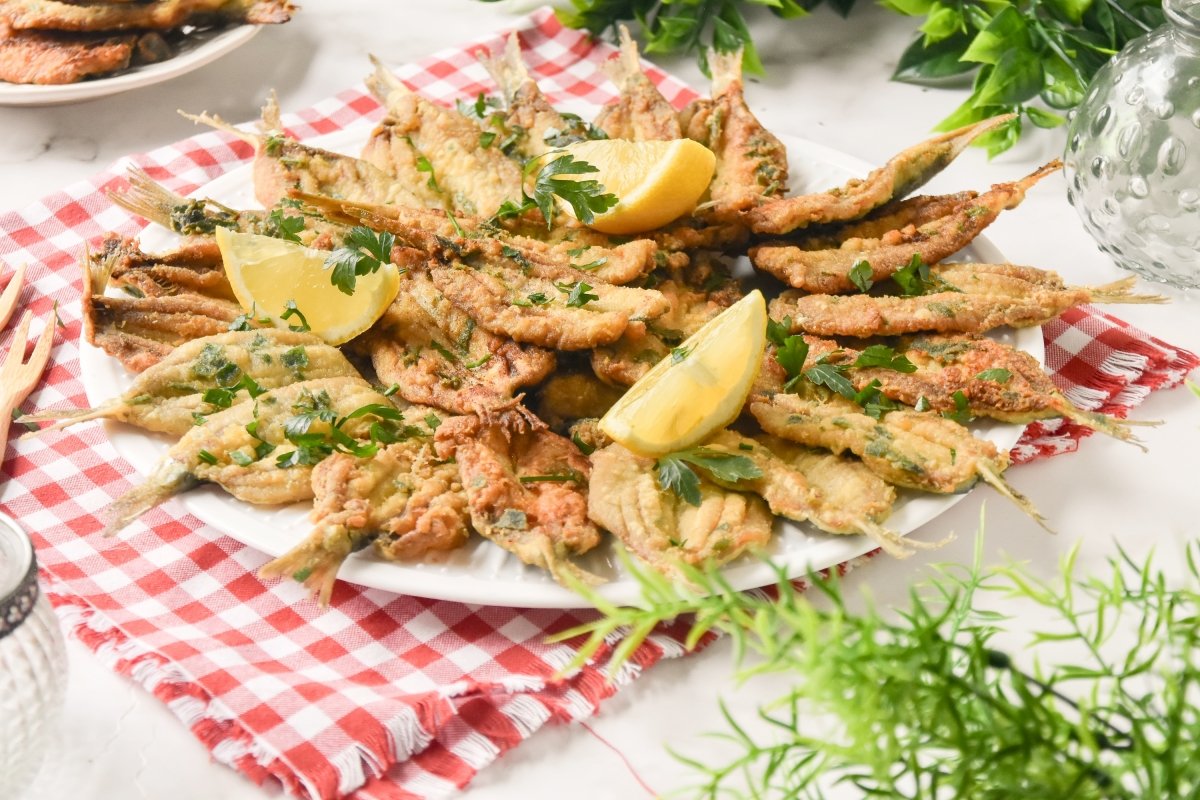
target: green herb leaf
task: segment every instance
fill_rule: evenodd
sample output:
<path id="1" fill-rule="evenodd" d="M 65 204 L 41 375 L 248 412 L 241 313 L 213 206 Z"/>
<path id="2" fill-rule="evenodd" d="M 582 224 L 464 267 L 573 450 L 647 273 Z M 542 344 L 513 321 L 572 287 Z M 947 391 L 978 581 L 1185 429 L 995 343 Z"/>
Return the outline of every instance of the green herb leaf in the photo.
<path id="1" fill-rule="evenodd" d="M 850 280 L 861 292 L 867 293 L 874 284 L 873 271 L 868 261 L 864 260 L 860 260 L 850 269 L 848 276 Z"/>
<path id="2" fill-rule="evenodd" d="M 750 458 L 702 447 L 670 453 L 656 460 L 655 467 L 659 486 L 664 490 L 674 492 L 690 505 L 700 506 L 700 487 L 699 478 L 689 464 L 700 468 L 712 474 L 716 479 L 730 483 L 762 477 L 762 472 Z"/>
<path id="3" fill-rule="evenodd" d="M 373 273 L 390 260 L 395 241 L 394 235 L 388 232 L 377 233 L 369 228 L 362 226 L 355 226 L 346 234 L 342 246 L 335 250 L 326 258 L 325 267 L 332 268 L 331 283 L 348 296 L 355 292 L 357 278 Z"/>
<path id="4" fill-rule="evenodd" d="M 209 465 L 216 465 L 219 463 L 217 457 L 207 450 L 202 449 L 197 452 L 197 458 L 202 462 Z"/>
<path id="5" fill-rule="evenodd" d="M 568 295 L 565 303 L 567 307 L 573 307 L 582 308 L 589 302 L 599 299 L 599 296 L 591 292 L 592 286 L 581 281 L 570 283 L 554 283 L 555 287 L 560 291 Z"/>
<path id="6" fill-rule="evenodd" d="M 954 392 L 952 396 L 955 406 L 955 411 L 950 411 L 942 412 L 943 417 L 954 421 L 964 425 L 968 424 L 973 418 L 969 410 L 969 402 L 963 391 L 959 390 Z"/>
<path id="7" fill-rule="evenodd" d="M 823 359 L 803 374 L 812 383 L 826 387 L 851 400 L 855 398 L 856 392 L 851 383 L 843 374 L 847 367 L 842 365 L 826 364 Z"/>
<path id="8" fill-rule="evenodd" d="M 852 366 L 856 368 L 879 368 L 891 370 L 903 373 L 911 373 L 917 371 L 917 367 L 903 354 L 896 354 L 891 347 L 884 345 L 873 345 L 864 349 L 856 359 Z"/>
<path id="9" fill-rule="evenodd" d="M 542 213 L 549 229 L 555 216 L 555 197 L 560 198 L 570 206 L 577 219 L 586 225 L 593 222 L 596 214 L 604 212 L 616 205 L 618 200 L 615 195 L 606 192 L 602 184 L 593 179 L 578 180 L 559 177 L 566 175 L 577 175 L 598 172 L 596 167 L 569 154 L 562 154 L 541 167 L 535 180 L 532 201 Z"/>
<path id="10" fill-rule="evenodd" d="M 908 264 L 892 274 L 891 278 L 899 287 L 904 296 L 919 296 L 927 293 L 931 287 L 929 267 L 922 259 L 919 254 L 914 253 Z"/>
<path id="11" fill-rule="evenodd" d="M 992 368 L 980 372 L 975 377 L 979 380 L 993 381 L 1002 384 L 1008 383 L 1012 376 L 1011 371 L 1003 368 Z"/>
<path id="12" fill-rule="evenodd" d="M 285 321 L 295 317 L 300 321 L 296 325 L 289 324 L 289 330 L 302 333 L 312 331 L 304 314 L 299 310 L 294 300 L 288 300 L 285 304 L 284 312 L 279 317 Z"/>

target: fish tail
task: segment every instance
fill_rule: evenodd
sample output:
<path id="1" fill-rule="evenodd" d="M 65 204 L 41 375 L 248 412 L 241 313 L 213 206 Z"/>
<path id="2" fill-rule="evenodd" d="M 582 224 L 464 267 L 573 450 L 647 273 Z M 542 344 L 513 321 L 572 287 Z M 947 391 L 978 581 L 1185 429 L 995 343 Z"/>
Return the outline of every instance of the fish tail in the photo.
<path id="1" fill-rule="evenodd" d="M 947 148 L 948 160 L 957 157 L 969 144 L 985 134 L 993 131 L 1010 122 L 1018 116 L 1015 112 L 996 116 L 958 128 L 943 135 L 940 140 Z"/>
<path id="2" fill-rule="evenodd" d="M 389 100 L 394 94 L 399 95 L 410 94 L 411 90 L 374 55 L 368 54 L 375 71 L 366 77 L 365 82 L 371 94 L 385 106 L 389 106 Z"/>
<path id="3" fill-rule="evenodd" d="M 869 538 L 888 554 L 897 558 L 906 558 L 912 555 L 918 550 L 934 550 L 942 547 L 954 539 L 953 533 L 938 541 L 928 542 L 906 538 L 890 529 L 865 518 L 855 522 L 855 527 L 863 534 Z"/>
<path id="4" fill-rule="evenodd" d="M 174 495 L 194 486 L 200 481 L 188 471 L 186 466 L 172 459 L 166 459 L 143 484 L 134 488 L 113 502 L 105 512 L 108 521 L 101 535 L 108 537 L 120 531 L 143 513 L 161 504 Z"/>
<path id="5" fill-rule="evenodd" d="M 145 171 L 138 167 L 132 167 L 128 172 L 129 188 L 123 191 L 108 191 L 108 196 L 114 203 L 150 221 L 171 228 L 171 212 L 173 208 L 188 203 L 187 199 L 167 189 L 151 179 Z"/>
<path id="6" fill-rule="evenodd" d="M 283 132 L 282 115 L 277 94 L 273 88 L 269 93 L 266 101 L 260 111 L 260 128 L 264 133 L 279 132 Z"/>
<path id="7" fill-rule="evenodd" d="M 714 50 L 708 51 L 708 62 L 712 78 L 712 88 L 711 93 L 714 98 L 724 93 L 732 86 L 742 84 L 743 52 L 742 47 L 730 52 L 721 52 Z"/>
<path id="8" fill-rule="evenodd" d="M 1062 403 L 1063 407 L 1059 409 L 1063 416 L 1076 423 L 1095 431 L 1134 445 L 1144 452 L 1148 452 L 1148 448 L 1135 436 L 1130 428 L 1134 426 L 1152 426 L 1161 425 L 1162 421 L 1136 421 L 1122 420 L 1105 414 L 1085 411 L 1067 403 Z"/>
<path id="9" fill-rule="evenodd" d="M 103 404 L 97 408 L 81 409 L 56 409 L 23 415 L 15 421 L 19 424 L 53 422 L 57 424 L 23 434 L 21 439 L 31 438 L 52 431 L 61 430 L 79 423 L 96 419 L 118 419 L 128 407 L 123 401 L 115 400 Z"/>
<path id="10" fill-rule="evenodd" d="M 1155 294 L 1135 294 L 1131 292 L 1136 282 L 1136 276 L 1130 276 L 1110 283 L 1088 288 L 1089 302 L 1105 304 L 1164 304 L 1170 302 L 1168 297 Z"/>
<path id="11" fill-rule="evenodd" d="M 514 31 L 508 36 L 502 53 L 487 55 L 480 55 L 479 59 L 497 84 L 507 100 L 511 101 L 525 83 L 531 79 L 521 55 L 520 41 Z"/>
<path id="12" fill-rule="evenodd" d="M 299 582 L 316 596 L 321 607 L 327 607 L 335 584 L 338 571 L 351 552 L 357 548 L 354 537 L 344 525 L 329 525 L 319 527 L 297 546 L 260 568 L 258 575 L 263 578 L 283 577 L 287 576 Z"/>
<path id="13" fill-rule="evenodd" d="M 1004 480 L 1001 474 L 1001 467 L 995 463 L 981 459 L 977 468 L 979 477 L 1012 502 L 1021 510 L 1033 519 L 1037 524 L 1050 533 L 1056 533 L 1048 525 L 1046 520 L 1029 499 L 1019 492 Z"/>
<path id="14" fill-rule="evenodd" d="M 211 115 L 204 111 L 199 114 L 193 114 L 180 110 L 176 110 L 180 115 L 196 124 L 202 124 L 230 134 L 258 148 L 259 142 L 259 136 L 243 130 L 227 122 L 217 115 Z"/>
<path id="15" fill-rule="evenodd" d="M 622 23 L 619 27 L 619 45 L 620 51 L 618 57 L 607 61 L 604 65 L 604 70 L 612 81 L 622 88 L 639 74 L 642 72 L 637 44 L 632 38 L 626 26 Z"/>

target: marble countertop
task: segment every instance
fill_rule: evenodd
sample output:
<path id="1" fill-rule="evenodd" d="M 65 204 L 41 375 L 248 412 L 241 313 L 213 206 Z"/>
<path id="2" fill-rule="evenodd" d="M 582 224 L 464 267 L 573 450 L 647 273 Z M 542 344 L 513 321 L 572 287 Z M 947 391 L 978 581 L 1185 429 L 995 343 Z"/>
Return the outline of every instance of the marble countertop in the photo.
<path id="1" fill-rule="evenodd" d="M 0 151 L 0 209 L 17 209 L 126 155 L 169 143 L 195 132 L 174 110 L 210 111 L 234 121 L 251 120 L 269 89 L 277 89 L 284 110 L 304 108 L 361 80 L 368 70 L 367 52 L 400 63 L 510 24 L 511 5 L 449 0 L 381 4 L 367 0 L 307 0 L 293 23 L 265 30 L 246 46 L 202 69 L 166 83 L 99 100 L 58 107 L 0 109 L 4 146 Z M 1020 467 L 1010 474 L 1014 486 L 1032 496 L 1060 534 L 1051 537 L 994 494 L 982 489 L 916 534 L 930 540 L 955 531 L 959 539 L 938 552 L 901 561 L 880 558 L 848 579 L 854 589 L 868 589 L 881 604 L 902 600 L 934 562 L 969 560 L 984 505 L 987 560 L 1026 559 L 1045 572 L 1081 538 L 1080 570 L 1099 564 L 1119 542 L 1136 557 L 1156 546 L 1162 556 L 1180 552 L 1200 516 L 1200 499 L 1179 489 L 1200 448 L 1200 403 L 1185 390 L 1155 394 L 1135 413 L 1138 418 L 1167 420 L 1165 426 L 1144 430 L 1150 454 L 1099 436 L 1085 441 L 1080 453 Z M 669 755 L 666 747 L 704 759 L 719 759 L 724 749 L 702 732 L 722 729 L 719 699 L 748 720 L 758 705 L 782 694 L 788 678 L 778 675 L 736 684 L 728 645 L 721 642 L 699 655 L 661 664 L 607 703 L 588 728 L 551 726 L 481 773 L 463 796 L 472 800 L 561 798 L 567 789 L 576 800 L 650 796 L 623 761 L 660 793 L 686 786 L 697 776 Z M 897 59 L 914 32 L 916 22 L 862 3 L 847 22 L 822 8 L 809 19 L 781 24 L 765 13 L 753 18 L 753 30 L 768 73 L 746 88 L 750 105 L 767 127 L 807 138 L 876 163 L 928 135 L 930 128 L 966 98 L 966 88 L 922 88 L 888 81 Z M 106 671 L 82 646 L 72 643 L 68 702 L 57 746 L 30 797 L 38 800 L 132 798 L 256 800 L 276 794 L 211 761 L 207 752 L 165 707 L 139 687 Z M 1123 276 L 1092 244 L 1065 198 L 1064 179 L 1053 175 L 988 230 L 988 237 L 1014 262 L 1055 268 L 1072 283 L 1101 284 Z M 1060 153 L 1065 134 L 1034 130 L 1019 146 L 989 163 L 982 151 L 970 151 L 930 186 L 931 191 L 950 191 L 1012 179 Z M 1118 315 L 1177 345 L 1200 351 L 1200 301 L 1173 291 L 1171 307 L 1121 307 Z M 659 62 L 698 88 L 706 83 L 689 57 Z"/>

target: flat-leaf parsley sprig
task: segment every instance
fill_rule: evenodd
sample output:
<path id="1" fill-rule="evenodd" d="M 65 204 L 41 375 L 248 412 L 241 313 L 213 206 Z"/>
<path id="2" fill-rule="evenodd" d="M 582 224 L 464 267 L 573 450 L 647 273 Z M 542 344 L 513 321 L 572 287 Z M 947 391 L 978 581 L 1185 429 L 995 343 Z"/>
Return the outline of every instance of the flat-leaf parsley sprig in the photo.
<path id="1" fill-rule="evenodd" d="M 703 447 L 699 447 L 667 454 L 657 459 L 654 466 L 659 486 L 664 490 L 674 492 L 689 504 L 698 507 L 701 501 L 700 479 L 691 466 L 698 467 L 722 481 L 734 483 L 741 480 L 752 480 L 762 476 L 761 470 L 747 457 L 723 452 Z"/>
<path id="2" fill-rule="evenodd" d="M 325 267 L 332 268 L 331 283 L 348 296 L 355 292 L 357 277 L 372 274 L 391 259 L 391 251 L 395 243 L 395 236 L 388 232 L 376 232 L 364 226 L 354 226 L 346 235 L 342 245 L 331 253 L 325 261 Z"/>
<path id="3" fill-rule="evenodd" d="M 555 196 L 570 205 L 577 219 L 586 224 L 592 223 L 596 215 L 604 212 L 615 206 L 619 201 L 615 195 L 607 192 L 604 186 L 595 179 L 577 179 L 558 177 L 565 175 L 579 175 L 599 172 L 598 168 L 588 162 L 561 151 L 553 151 L 531 159 L 524 165 L 524 174 L 526 178 L 537 170 L 533 183 L 532 197 L 522 189 L 522 204 L 506 201 L 497 212 L 493 219 L 502 220 L 516 217 L 534 208 L 540 210 L 548 229 L 552 227 L 556 209 Z M 553 157 L 550 161 L 543 164 L 543 159 Z"/>

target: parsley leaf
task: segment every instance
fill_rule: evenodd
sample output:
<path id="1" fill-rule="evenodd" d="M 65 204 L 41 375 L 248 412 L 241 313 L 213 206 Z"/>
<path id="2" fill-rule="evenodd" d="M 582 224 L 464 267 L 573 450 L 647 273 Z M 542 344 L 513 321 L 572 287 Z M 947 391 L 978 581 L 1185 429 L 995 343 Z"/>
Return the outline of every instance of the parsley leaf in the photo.
<path id="1" fill-rule="evenodd" d="M 1001 384 L 1004 384 L 1011 380 L 1012 374 L 1009 370 L 1002 368 L 992 368 L 983 371 L 976 375 L 976 379 L 994 381 Z"/>
<path id="2" fill-rule="evenodd" d="M 526 299 L 519 299 L 512 301 L 512 304 L 521 307 L 543 306 L 549 304 L 551 300 L 548 296 L 541 292 L 537 292 L 528 295 Z"/>
<path id="3" fill-rule="evenodd" d="M 929 292 L 934 283 L 930 279 L 929 266 L 924 262 L 919 254 L 914 253 L 909 263 L 892 274 L 891 278 L 899 287 L 904 296 L 919 296 Z"/>
<path id="4" fill-rule="evenodd" d="M 203 463 L 211 465 L 218 465 L 218 459 L 211 452 L 201 449 L 197 454 L 197 458 Z"/>
<path id="5" fill-rule="evenodd" d="M 331 283 L 348 296 L 355 292 L 357 277 L 373 273 L 390 260 L 390 254 L 395 242 L 394 234 L 386 232 L 378 233 L 364 226 L 354 226 L 346 235 L 342 246 L 335 250 L 326 258 L 325 267 L 332 268 Z"/>
<path id="6" fill-rule="evenodd" d="M 581 308 L 589 302 L 599 299 L 599 296 L 590 292 L 593 287 L 582 281 L 578 281 L 573 283 L 554 283 L 555 287 L 567 295 L 566 306 Z"/>
<path id="7" fill-rule="evenodd" d="M 970 422 L 973 418 L 969 410 L 969 403 L 964 393 L 960 390 L 953 392 L 952 398 L 955 404 L 955 411 L 950 411 L 942 412 L 943 417 L 965 425 Z"/>
<path id="8" fill-rule="evenodd" d="M 878 420 L 886 413 L 897 408 L 897 404 L 880 391 L 881 382 L 877 379 L 873 379 L 867 386 L 857 392 L 853 398 L 856 403 L 863 407 L 864 413 Z"/>
<path id="9" fill-rule="evenodd" d="M 874 284 L 873 271 L 868 261 L 864 260 L 860 260 L 854 264 L 849 272 L 848 276 L 851 281 L 861 292 L 867 293 Z"/>
<path id="10" fill-rule="evenodd" d="M 285 311 L 279 316 L 283 320 L 287 320 L 294 316 L 299 319 L 299 324 L 295 325 L 288 325 L 290 331 L 303 333 L 312 331 L 304 314 L 299 310 L 294 300 L 288 300 L 285 305 Z"/>
<path id="11" fill-rule="evenodd" d="M 870 346 L 863 350 L 852 365 L 855 368 L 879 368 L 891 370 L 903 373 L 911 373 L 916 371 L 917 367 L 903 354 L 897 355 L 893 349 L 886 345 L 879 344 Z"/>
<path id="12" fill-rule="evenodd" d="M 815 366 L 805 372 L 805 377 L 814 384 L 822 385 L 847 398 L 853 400 L 856 394 L 852 384 L 844 375 L 847 366 L 830 364 L 825 362 L 825 357 L 821 358 Z"/>
<path id="13" fill-rule="evenodd" d="M 791 316 L 786 316 L 781 323 L 769 318 L 768 318 L 766 329 L 766 335 L 769 342 L 778 346 L 783 346 L 786 339 L 790 333 L 792 323 Z"/>
<path id="14" fill-rule="evenodd" d="M 692 348 L 682 347 L 677 347 L 672 349 L 670 355 L 671 359 L 671 363 L 676 364 L 681 362 L 687 358 L 690 355 Z"/>
<path id="15" fill-rule="evenodd" d="M 778 346 L 775 355 L 775 359 L 784 369 L 787 374 L 790 383 L 800 376 L 809 351 L 809 346 L 800 335 L 792 335 L 784 338 L 782 344 Z"/>
<path id="16" fill-rule="evenodd" d="M 655 469 L 658 474 L 657 481 L 662 489 L 674 492 L 690 505 L 700 506 L 700 479 L 689 464 L 705 470 L 718 480 L 733 483 L 746 479 L 754 479 L 762 476 L 762 471 L 747 457 L 723 452 L 703 447 L 669 453 L 655 461 Z"/>
<path id="17" fill-rule="evenodd" d="M 265 220 L 262 227 L 262 233 L 268 236 L 294 242 L 300 242 L 299 233 L 305 229 L 305 221 L 303 217 L 298 215 L 284 215 L 281 208 L 274 208 Z"/>
<path id="18" fill-rule="evenodd" d="M 576 431 L 571 436 L 571 440 L 584 456 L 590 455 L 595 452 L 596 448 L 582 439 Z"/>
<path id="19" fill-rule="evenodd" d="M 548 228 L 552 227 L 555 211 L 555 196 L 569 204 L 577 219 L 586 225 L 592 223 L 597 213 L 603 213 L 617 204 L 619 199 L 614 195 L 606 192 L 604 186 L 594 179 L 577 180 L 558 177 L 565 175 L 577 175 L 598 172 L 598 168 L 585 161 L 579 160 L 568 154 L 562 154 L 552 160 L 540 169 L 535 180 L 532 201 L 542 213 Z M 537 161 L 533 160 L 526 167 L 526 171 L 536 167 Z"/>

